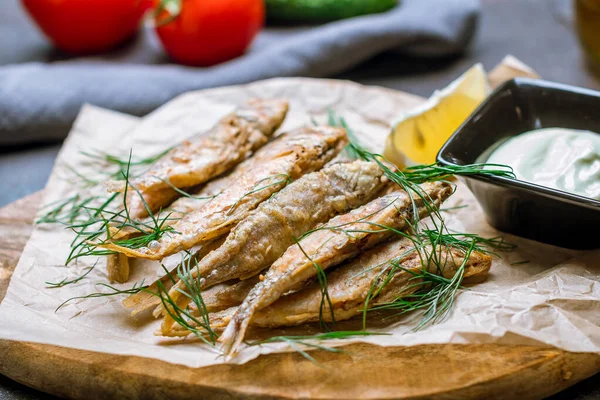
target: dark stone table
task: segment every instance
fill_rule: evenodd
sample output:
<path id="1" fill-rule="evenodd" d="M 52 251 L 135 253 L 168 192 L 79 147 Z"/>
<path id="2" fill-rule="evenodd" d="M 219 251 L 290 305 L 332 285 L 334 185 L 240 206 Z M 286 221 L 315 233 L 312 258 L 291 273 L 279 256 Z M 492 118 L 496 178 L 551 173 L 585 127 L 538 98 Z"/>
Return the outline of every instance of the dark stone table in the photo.
<path id="1" fill-rule="evenodd" d="M 434 90 L 444 86 L 476 62 L 482 62 L 488 70 L 498 63 L 506 54 L 512 54 L 533 68 L 546 79 L 600 90 L 600 79 L 593 76 L 587 69 L 582 59 L 577 41 L 568 25 L 560 15 L 557 5 L 565 5 L 569 1 L 545 0 L 483 0 L 483 12 L 477 37 L 472 48 L 460 57 L 432 60 L 407 58 L 400 55 L 382 55 L 336 78 L 351 79 L 365 84 L 385 86 L 429 97 Z M 48 177 L 55 157 L 60 147 L 60 143 L 50 143 L 45 145 L 27 146 L 0 149 L 0 179 L 3 189 L 0 193 L 0 207 L 43 188 Z M 2 0 L 0 11 L 0 64 L 61 59 L 61 55 L 52 50 L 19 9 L 17 0 Z M 590 400 L 600 398 L 600 374 L 552 397 L 553 400 L 566 399 Z M 0 376 L 0 399 L 49 399 L 53 397 L 31 389 Z M 11 45 L 17 39 L 26 46 L 16 53 Z M 141 37 L 129 46 L 136 46 L 149 38 Z M 139 61 L 149 56 L 140 52 Z"/>

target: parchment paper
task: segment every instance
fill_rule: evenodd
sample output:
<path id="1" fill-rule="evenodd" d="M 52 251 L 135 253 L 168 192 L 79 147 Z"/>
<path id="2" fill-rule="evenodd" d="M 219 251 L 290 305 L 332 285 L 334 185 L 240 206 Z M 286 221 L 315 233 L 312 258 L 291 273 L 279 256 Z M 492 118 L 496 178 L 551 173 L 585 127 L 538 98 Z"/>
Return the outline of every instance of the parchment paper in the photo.
<path id="1" fill-rule="evenodd" d="M 390 334 L 326 343 L 335 347 L 356 340 L 387 346 L 403 346 L 427 343 L 466 343 L 547 344 L 571 351 L 600 353 L 600 251 L 580 252 L 561 249 L 507 235 L 506 240 L 519 246 L 516 251 L 494 258 L 489 280 L 459 295 L 453 312 L 447 321 L 415 333 L 405 320 L 375 329 Z M 66 197 L 73 193 L 74 184 L 66 171 L 67 164 L 92 177 L 95 168 L 85 165 L 80 150 L 104 150 L 127 157 L 131 148 L 135 157 L 155 154 L 195 132 L 209 128 L 224 114 L 250 96 L 281 97 L 291 100 L 291 111 L 283 130 L 309 123 L 311 115 L 324 122 L 327 109 L 331 107 L 344 116 L 359 134 L 361 141 L 377 150 L 382 150 L 390 121 L 400 112 L 421 102 L 420 98 L 400 92 L 346 82 L 308 79 L 277 79 L 247 85 L 190 93 L 175 99 L 139 122 L 131 117 L 89 106 L 84 107 L 60 153 L 45 193 L 45 203 Z M 66 268 L 64 262 L 73 234 L 58 226 L 36 226 L 16 269 L 6 296 L 0 307 L 0 338 L 36 342 L 106 353 L 150 357 L 194 367 L 199 367 L 226 362 L 214 350 L 191 339 L 182 343 L 153 336 L 159 322 L 148 318 L 132 319 L 120 303 L 123 297 L 117 296 L 73 301 L 55 313 L 56 307 L 66 299 L 106 290 L 94 284 L 107 281 L 104 265 L 100 263 L 87 278 L 77 283 L 56 289 L 46 288 L 46 281 L 60 281 L 64 276 L 79 276 L 94 260 Z M 500 235 L 488 225 L 478 205 L 464 185 L 459 183 L 458 190 L 445 207 L 464 205 L 468 207 L 444 212 L 450 228 L 489 237 Z M 148 283 L 162 271 L 155 262 L 141 262 L 133 265 L 132 283 L 115 286 L 124 289 L 145 278 Z M 290 350 L 284 343 L 246 347 L 233 362 L 243 363 L 262 354 Z"/>

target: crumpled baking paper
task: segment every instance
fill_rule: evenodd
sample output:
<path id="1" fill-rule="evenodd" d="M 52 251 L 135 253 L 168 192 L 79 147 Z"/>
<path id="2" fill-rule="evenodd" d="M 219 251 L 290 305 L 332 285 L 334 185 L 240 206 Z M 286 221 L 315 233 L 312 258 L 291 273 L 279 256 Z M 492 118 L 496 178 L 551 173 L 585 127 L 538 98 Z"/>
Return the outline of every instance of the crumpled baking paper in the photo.
<path id="1" fill-rule="evenodd" d="M 383 346 L 405 346 L 428 343 L 467 343 L 546 344 L 570 351 L 600 353 L 600 251 L 581 252 L 562 249 L 505 234 L 506 241 L 518 245 L 518 249 L 494 258 L 489 280 L 459 294 L 449 319 L 418 332 L 411 332 L 412 324 L 404 318 L 389 325 L 379 324 L 373 329 L 389 335 L 327 341 L 326 345 L 337 346 L 356 341 L 368 342 Z M 131 149 L 134 158 L 155 154 L 192 134 L 210 128 L 219 118 L 250 97 L 279 97 L 291 100 L 291 110 L 282 130 L 288 130 L 310 122 L 311 117 L 324 122 L 329 107 L 344 117 L 357 133 L 361 142 L 378 150 L 382 150 L 390 122 L 401 112 L 423 102 L 421 98 L 397 91 L 339 81 L 294 78 L 270 80 L 251 84 L 189 93 L 175 99 L 142 120 L 90 106 L 84 107 L 60 153 L 45 192 L 44 204 L 71 196 L 79 183 L 74 182 L 70 167 L 89 177 L 97 175 L 97 167 L 88 165 L 80 150 L 99 150 L 127 157 Z M 121 304 L 122 296 L 74 300 L 56 312 L 57 305 L 70 298 L 108 290 L 95 284 L 108 281 L 102 261 L 84 280 L 56 289 L 47 288 L 46 281 L 57 282 L 66 276 L 77 277 L 95 262 L 90 260 L 68 267 L 63 264 L 74 234 L 57 225 L 37 225 L 15 271 L 6 296 L 0 307 L 0 338 L 42 343 L 113 354 L 149 357 L 193 367 L 199 367 L 227 362 L 217 351 L 195 340 L 173 340 L 153 336 L 159 322 L 150 318 L 132 318 Z M 443 207 L 466 206 L 443 213 L 450 228 L 463 232 L 477 233 L 485 237 L 502 235 L 487 224 L 479 206 L 464 184 L 459 183 L 457 192 Z M 139 281 L 152 282 L 162 271 L 156 262 L 144 261 L 134 263 L 131 283 L 115 286 L 124 290 Z M 233 362 L 242 363 L 267 353 L 293 350 L 283 343 L 271 343 L 266 345 L 245 347 Z"/>

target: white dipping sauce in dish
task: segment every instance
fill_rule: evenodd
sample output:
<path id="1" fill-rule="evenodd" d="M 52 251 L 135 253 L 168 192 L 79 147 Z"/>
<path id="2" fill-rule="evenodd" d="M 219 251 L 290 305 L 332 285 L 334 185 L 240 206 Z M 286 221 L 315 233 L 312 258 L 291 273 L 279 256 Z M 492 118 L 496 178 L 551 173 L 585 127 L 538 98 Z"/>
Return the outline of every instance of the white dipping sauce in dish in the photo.
<path id="1" fill-rule="evenodd" d="M 595 199 L 600 201 L 600 134 L 588 131 L 559 128 L 546 128 L 529 131 L 511 138 L 495 149 L 487 159 L 486 163 L 504 164 L 512 167 L 518 179 L 536 184 Z"/>

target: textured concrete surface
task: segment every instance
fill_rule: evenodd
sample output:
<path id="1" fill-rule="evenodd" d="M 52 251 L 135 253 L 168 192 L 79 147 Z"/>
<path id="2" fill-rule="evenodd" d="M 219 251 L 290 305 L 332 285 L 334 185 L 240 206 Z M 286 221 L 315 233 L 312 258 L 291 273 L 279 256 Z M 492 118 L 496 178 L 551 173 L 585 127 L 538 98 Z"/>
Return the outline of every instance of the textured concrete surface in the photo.
<path id="1" fill-rule="evenodd" d="M 410 59 L 397 54 L 380 56 L 338 78 L 355 80 L 362 83 L 389 87 L 427 96 L 434 90 L 442 87 L 459 75 L 475 62 L 482 62 L 487 69 L 493 68 L 506 54 L 512 54 L 534 68 L 546 79 L 600 90 L 600 79 L 593 76 L 583 62 L 577 40 L 555 7 L 558 3 L 565 5 L 569 1 L 543 0 L 483 0 L 483 12 L 477 37 L 472 48 L 461 57 L 439 60 Z M 0 206 L 43 188 L 59 148 L 59 143 L 16 148 L 0 149 L 0 180 L 2 184 L 0 194 Z M 21 13 L 16 0 L 4 0 L 0 12 L 0 65 L 33 60 L 46 61 L 61 59 L 61 55 L 52 50 Z M 600 399 L 600 381 L 597 375 L 553 397 L 554 400 L 571 399 L 585 400 Z M 52 397 L 25 387 L 0 376 L 0 399 L 48 399 Z M 135 46 L 139 54 L 139 62 L 160 57 L 154 44 L 150 42 L 147 51 L 140 50 L 140 43 L 147 43 L 148 38 L 141 38 L 128 45 Z M 17 41 L 21 43 L 17 52 L 14 45 Z"/>

